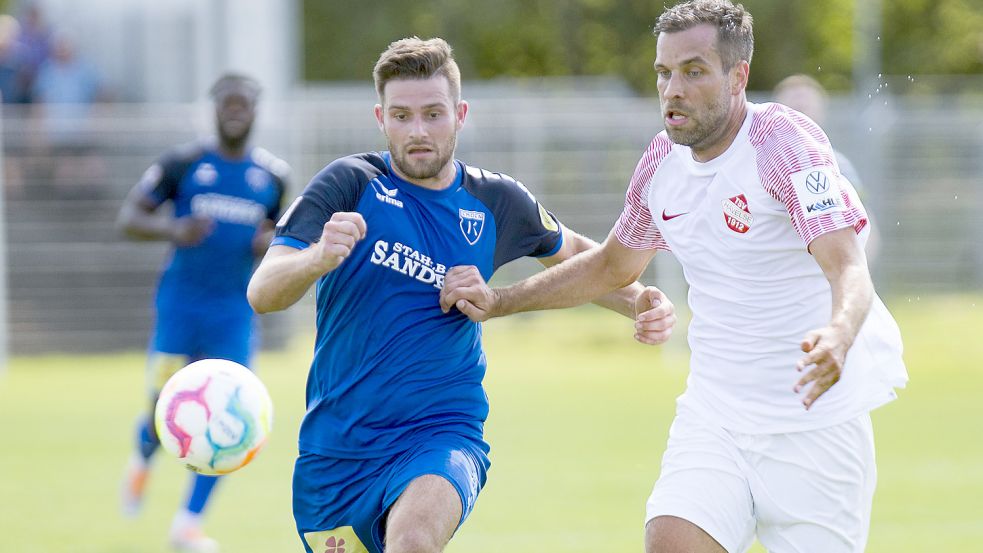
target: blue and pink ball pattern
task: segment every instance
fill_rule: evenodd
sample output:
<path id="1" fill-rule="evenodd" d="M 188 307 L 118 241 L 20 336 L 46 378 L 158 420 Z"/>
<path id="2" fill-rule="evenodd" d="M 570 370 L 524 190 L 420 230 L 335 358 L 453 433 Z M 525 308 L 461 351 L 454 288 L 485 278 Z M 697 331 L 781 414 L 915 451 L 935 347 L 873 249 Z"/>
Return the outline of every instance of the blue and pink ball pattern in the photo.
<path id="1" fill-rule="evenodd" d="M 220 475 L 236 471 L 252 461 L 265 444 L 272 429 L 272 402 L 265 386 L 255 374 L 245 367 L 232 361 L 217 359 L 204 359 L 190 364 L 173 375 L 163 387 L 155 409 L 155 427 L 163 448 L 182 462 L 190 469 L 201 474 Z"/>

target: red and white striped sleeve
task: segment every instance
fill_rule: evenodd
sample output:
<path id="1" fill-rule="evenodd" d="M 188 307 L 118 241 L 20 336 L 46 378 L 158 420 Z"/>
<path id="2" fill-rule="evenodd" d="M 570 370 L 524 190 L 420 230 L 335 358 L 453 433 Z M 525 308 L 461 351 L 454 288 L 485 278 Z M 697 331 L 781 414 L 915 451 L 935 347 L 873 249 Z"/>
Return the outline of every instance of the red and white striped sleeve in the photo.
<path id="1" fill-rule="evenodd" d="M 822 234 L 852 226 L 858 234 L 868 223 L 867 215 L 859 201 L 848 193 L 849 185 L 841 185 L 841 175 L 828 139 L 820 127 L 804 116 L 779 104 L 765 104 L 762 111 L 755 113 L 749 132 L 750 140 L 756 151 L 758 173 L 766 191 L 786 206 L 794 229 L 806 245 Z"/>
<path id="2" fill-rule="evenodd" d="M 648 203 L 648 198 L 650 183 L 660 163 L 668 154 L 672 147 L 672 143 L 664 131 L 656 136 L 643 154 L 635 169 L 627 191 L 624 208 L 614 228 L 614 233 L 620 243 L 631 249 L 659 249 L 669 251 L 669 245 L 653 222 Z"/>

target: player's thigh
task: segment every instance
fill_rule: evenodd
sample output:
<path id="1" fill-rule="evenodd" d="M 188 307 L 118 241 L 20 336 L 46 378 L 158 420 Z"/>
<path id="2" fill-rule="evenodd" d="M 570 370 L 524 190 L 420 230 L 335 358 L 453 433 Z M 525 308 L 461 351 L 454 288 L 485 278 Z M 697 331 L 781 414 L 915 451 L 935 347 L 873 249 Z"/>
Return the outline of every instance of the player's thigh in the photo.
<path id="1" fill-rule="evenodd" d="M 387 517 L 385 539 L 387 551 L 395 552 L 412 551 L 441 551 L 450 540 L 461 519 L 463 505 L 460 496 L 454 486 L 442 476 L 429 474 L 415 478 L 406 488 L 393 505 Z"/>
<path id="2" fill-rule="evenodd" d="M 725 549 L 709 534 L 700 527 L 685 519 L 672 516 L 657 516 L 649 521 L 646 526 L 645 539 L 645 553 L 726 553 Z"/>
<path id="3" fill-rule="evenodd" d="M 809 553 L 858 553 L 864 551 L 868 535 L 871 507 L 876 481 L 873 434 L 869 415 L 865 414 L 850 421 L 830 428 L 773 436 L 761 447 L 747 453 L 747 458 L 752 467 L 750 482 L 758 515 L 758 539 L 770 551 L 776 553 L 794 552 Z"/>
<path id="4" fill-rule="evenodd" d="M 730 432 L 706 423 L 704 419 L 690 409 L 681 406 L 672 425 L 666 450 L 663 456 L 661 472 L 646 506 L 646 545 L 648 553 L 705 552 L 727 551 L 731 553 L 747 551 L 753 541 L 754 525 L 754 507 L 739 448 Z"/>
<path id="5" fill-rule="evenodd" d="M 415 480 L 425 475 L 434 475 L 449 484 L 454 492 L 437 496 L 445 500 L 442 523 L 437 525 L 438 530 L 450 525 L 452 533 L 473 509 L 479 490 L 484 484 L 488 467 L 487 447 L 483 442 L 465 437 L 439 435 L 394 456 L 375 459 L 334 459 L 303 451 L 295 464 L 293 484 L 293 509 L 298 532 L 308 551 L 323 551 L 326 545 L 344 543 L 346 553 L 382 553 L 388 517 L 394 505 Z M 419 487 L 404 505 L 414 507 L 416 491 L 427 491 Z M 398 517 L 392 520 L 398 527 L 402 519 Z"/>
<path id="6" fill-rule="evenodd" d="M 443 547 L 474 508 L 478 495 L 485 482 L 490 463 L 487 457 L 487 446 L 479 440 L 457 435 L 444 435 L 427 440 L 425 444 L 412 449 L 403 456 L 394 472 L 385 502 L 391 506 L 386 521 L 386 544 L 398 551 L 403 546 Z"/>

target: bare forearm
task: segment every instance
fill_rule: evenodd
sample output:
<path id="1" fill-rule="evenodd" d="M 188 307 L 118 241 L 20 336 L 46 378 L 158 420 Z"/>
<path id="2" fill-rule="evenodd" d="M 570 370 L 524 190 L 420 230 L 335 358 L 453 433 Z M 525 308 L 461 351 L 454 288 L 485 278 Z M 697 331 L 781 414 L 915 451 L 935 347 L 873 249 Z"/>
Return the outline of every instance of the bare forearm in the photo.
<path id="1" fill-rule="evenodd" d="M 858 333 L 869 312 L 873 296 L 873 287 L 868 270 L 865 265 L 852 265 L 846 267 L 838 277 L 830 281 L 832 292 L 832 311 L 830 326 L 841 329 L 852 341 Z"/>
<path id="2" fill-rule="evenodd" d="M 624 287 L 635 280 L 634 276 L 628 277 L 614 273 L 609 270 L 601 248 L 594 248 L 573 257 L 525 280 L 504 288 L 496 289 L 497 301 L 493 316 L 502 316 L 523 311 L 565 308 L 595 301 L 618 312 L 633 316 L 633 306 L 624 302 L 631 289 L 614 291 Z M 603 300 L 597 299 L 608 294 Z"/>
<path id="3" fill-rule="evenodd" d="M 173 218 L 166 215 L 138 213 L 128 209 L 123 209 L 117 221 L 117 228 L 129 238 L 133 240 L 172 240 L 174 231 Z"/>
<path id="4" fill-rule="evenodd" d="M 645 287 L 635 281 L 626 286 L 605 294 L 593 300 L 594 304 L 616 312 L 630 318 L 635 318 L 635 300 Z M 569 259 L 584 252 L 600 247 L 598 243 L 591 239 L 576 232 L 564 227 L 564 235 L 565 239 L 564 248 L 557 257 L 565 256 Z M 542 262 L 548 266 L 553 265 L 554 257 Z"/>
<path id="5" fill-rule="evenodd" d="M 631 284 L 604 295 L 592 302 L 597 305 L 618 313 L 632 319 L 636 316 L 635 309 L 635 301 L 637 297 L 646 287 L 636 281 Z"/>
<path id="6" fill-rule="evenodd" d="M 257 313 L 264 313 L 283 310 L 294 304 L 302 298 L 323 273 L 310 260 L 309 250 L 300 250 L 291 254 L 265 258 L 252 276 L 247 291 L 247 297 L 250 304 Z"/>

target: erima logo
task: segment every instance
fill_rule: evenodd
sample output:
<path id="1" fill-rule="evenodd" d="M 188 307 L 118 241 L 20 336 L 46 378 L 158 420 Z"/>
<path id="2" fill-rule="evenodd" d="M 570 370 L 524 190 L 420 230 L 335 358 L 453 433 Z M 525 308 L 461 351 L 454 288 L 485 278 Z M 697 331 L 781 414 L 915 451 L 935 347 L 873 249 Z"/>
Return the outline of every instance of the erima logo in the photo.
<path id="1" fill-rule="evenodd" d="M 400 200 L 394 199 L 399 190 L 395 188 L 389 189 L 378 179 L 373 179 L 371 182 L 377 199 L 382 202 L 399 208 L 403 208 L 403 202 Z"/>
<path id="2" fill-rule="evenodd" d="M 840 206 L 840 202 L 835 198 L 828 198 L 817 202 L 810 205 L 806 206 L 806 210 L 807 214 L 825 211 L 827 210 L 836 208 Z"/>
<path id="3" fill-rule="evenodd" d="M 828 191 L 830 186 L 828 177 L 822 171 L 814 171 L 807 176 L 805 183 L 807 189 L 814 194 L 822 194 Z"/>
<path id="4" fill-rule="evenodd" d="M 463 209 L 459 209 L 459 226 L 464 236 L 470 245 L 475 245 L 480 237 L 483 229 L 483 224 L 485 220 L 485 213 L 480 211 L 467 210 Z"/>

